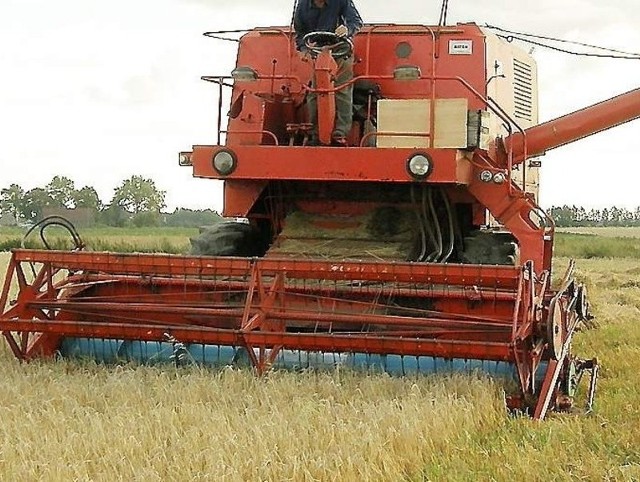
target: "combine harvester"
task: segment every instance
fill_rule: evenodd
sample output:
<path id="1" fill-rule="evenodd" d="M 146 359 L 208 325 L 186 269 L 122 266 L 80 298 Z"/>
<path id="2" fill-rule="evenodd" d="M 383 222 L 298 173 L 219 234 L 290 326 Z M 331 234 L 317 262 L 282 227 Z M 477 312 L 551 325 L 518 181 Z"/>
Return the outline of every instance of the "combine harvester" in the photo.
<path id="1" fill-rule="evenodd" d="M 299 60 L 289 28 L 258 28 L 240 38 L 236 69 L 229 75 L 202 77 L 219 88 L 217 145 L 198 145 L 180 155 L 180 165 L 191 166 L 196 177 L 224 180 L 224 221 L 193 241 L 193 256 L 14 249 L 0 300 L 0 327 L 14 355 L 21 360 L 55 356 L 89 356 L 102 360 L 192 359 L 205 364 L 250 363 L 258 374 L 275 367 L 353 366 L 403 373 L 480 369 L 513 375 L 517 386 L 507 398 L 508 405 L 541 420 L 550 409 L 568 408 L 583 372 L 591 372 L 589 404 L 594 397 L 597 361 L 577 359 L 571 352 L 572 336 L 589 315 L 585 289 L 574 280 L 574 263 L 552 287 L 553 222 L 537 204 L 539 156 L 546 151 L 640 116 L 640 88 L 538 126 L 537 65 L 527 53 L 474 23 L 453 26 L 367 25 L 351 43 L 324 33 L 311 33 L 305 41 L 316 50 L 313 62 Z M 336 92 L 334 56 L 347 55 L 355 51 L 354 124 L 346 147 L 331 147 Z M 310 92 L 317 93 L 319 145 L 312 145 L 305 99 Z M 224 89 L 231 95 L 228 128 L 222 129 Z M 20 287 L 16 301 L 8 300 L 12 279 Z M 209 32 L 211 38 L 230 32 Z"/>

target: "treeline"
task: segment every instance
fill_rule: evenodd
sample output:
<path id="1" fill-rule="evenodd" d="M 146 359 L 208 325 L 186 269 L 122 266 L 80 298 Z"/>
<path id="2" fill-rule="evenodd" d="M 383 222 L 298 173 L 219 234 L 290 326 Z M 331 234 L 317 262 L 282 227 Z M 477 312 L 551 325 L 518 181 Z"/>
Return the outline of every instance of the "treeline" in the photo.
<path id="1" fill-rule="evenodd" d="M 153 180 L 135 174 L 116 187 L 110 200 L 105 203 L 99 197 L 94 187 L 86 186 L 77 189 L 73 180 L 63 176 L 55 176 L 47 185 L 27 190 L 16 184 L 0 189 L 0 213 L 2 224 L 31 224 L 41 219 L 46 215 L 55 214 L 71 217 L 72 222 L 84 225 L 102 225 L 118 227 L 136 226 L 141 227 L 167 226 L 180 227 L 192 227 L 212 224 L 220 220 L 219 214 L 212 210 L 194 210 L 179 208 L 170 213 L 164 212 L 166 192 L 157 188 Z M 640 226 L 640 206 L 631 211 L 625 208 L 614 207 L 588 210 L 583 207 L 565 205 L 552 207 L 546 211 L 558 227 L 593 227 L 602 226 L 623 227 Z"/>
<path id="2" fill-rule="evenodd" d="M 211 224 L 219 220 L 220 216 L 214 210 L 194 210 L 178 208 L 171 213 L 164 213 L 166 192 L 157 188 L 153 180 L 134 175 L 116 187 L 110 200 L 106 203 L 102 201 L 93 187 L 85 186 L 77 189 L 73 180 L 63 176 L 55 176 L 46 186 L 26 190 L 16 183 L 0 190 L 0 218 L 5 225 L 28 225 L 36 222 L 45 216 L 55 214 L 69 217 L 72 222 L 84 225 L 102 225 L 118 227 L 134 226 L 139 227 L 167 226 L 188 227 Z"/>
<path id="3" fill-rule="evenodd" d="M 583 207 L 565 205 L 561 207 L 551 207 L 547 212 L 558 227 L 629 227 L 640 226 L 640 206 L 636 208 L 632 211 L 625 208 L 619 208 L 614 206 L 609 208 L 587 210 Z"/>

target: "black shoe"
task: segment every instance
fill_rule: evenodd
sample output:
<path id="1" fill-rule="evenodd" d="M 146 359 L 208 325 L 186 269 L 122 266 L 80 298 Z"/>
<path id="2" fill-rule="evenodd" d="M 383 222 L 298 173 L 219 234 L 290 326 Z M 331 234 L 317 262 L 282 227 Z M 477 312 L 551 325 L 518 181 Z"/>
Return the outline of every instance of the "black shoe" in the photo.
<path id="1" fill-rule="evenodd" d="M 342 136 L 334 136 L 332 139 L 331 146 L 338 147 L 347 147 L 347 141 L 346 137 Z"/>

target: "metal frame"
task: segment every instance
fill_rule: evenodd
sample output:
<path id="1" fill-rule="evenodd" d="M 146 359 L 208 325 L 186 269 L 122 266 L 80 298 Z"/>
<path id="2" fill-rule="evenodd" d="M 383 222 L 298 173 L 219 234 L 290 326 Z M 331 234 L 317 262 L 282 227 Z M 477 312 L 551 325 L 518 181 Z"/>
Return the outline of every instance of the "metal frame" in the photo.
<path id="1" fill-rule="evenodd" d="M 534 416 L 541 419 L 555 400 L 569 355 L 568 346 L 578 318 L 570 315 L 569 282 L 566 290 L 555 294 L 567 307 L 563 315 L 572 321 L 565 335 L 562 358 L 552 361 L 544 336 L 543 301 L 549 296 L 548 275 L 538 278 L 529 263 L 522 268 L 505 266 L 380 262 L 190 257 L 184 256 L 24 250 L 13 251 L 0 299 L 0 328 L 15 356 L 22 360 L 55 355 L 64 337 L 159 341 L 169 338 L 182 342 L 245 347 L 257 374 L 266 372 L 282 349 L 343 353 L 386 354 L 500 361 L 515 364 L 521 388 L 511 399 L 511 405 L 525 410 L 528 399 L 539 400 Z M 429 310 L 397 305 L 401 299 L 420 300 Z M 544 361 L 548 366 L 542 387 L 535 376 Z M 10 283 L 19 285 L 16 301 L 9 304 Z"/>

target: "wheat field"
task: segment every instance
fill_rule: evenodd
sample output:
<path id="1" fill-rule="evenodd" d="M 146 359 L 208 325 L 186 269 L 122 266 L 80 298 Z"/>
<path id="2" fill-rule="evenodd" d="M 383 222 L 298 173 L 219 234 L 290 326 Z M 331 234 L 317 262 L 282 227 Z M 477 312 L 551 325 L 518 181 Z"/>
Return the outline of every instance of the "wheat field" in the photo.
<path id="1" fill-rule="evenodd" d="M 87 362 L 51 361 L 22 364 L 15 361 L 3 346 L 0 355 L 3 367 L 0 383 L 0 479 L 13 481 L 52 480 L 128 480 L 318 481 L 479 480 L 640 480 L 640 280 L 640 261 L 628 259 L 578 259 L 579 275 L 587 284 L 600 328 L 577 334 L 573 351 L 585 357 L 597 356 L 603 366 L 594 413 L 554 414 L 542 423 L 505 414 L 500 382 L 474 375 L 397 378 L 340 371 L 332 373 L 302 373 L 274 372 L 259 379 L 246 370 L 124 366 L 102 366 Z M 569 260 L 556 259 L 557 277 Z M 0 252 L 1 273 L 9 255 Z M 578 407 L 585 402 L 583 392 L 577 399 Z"/>

